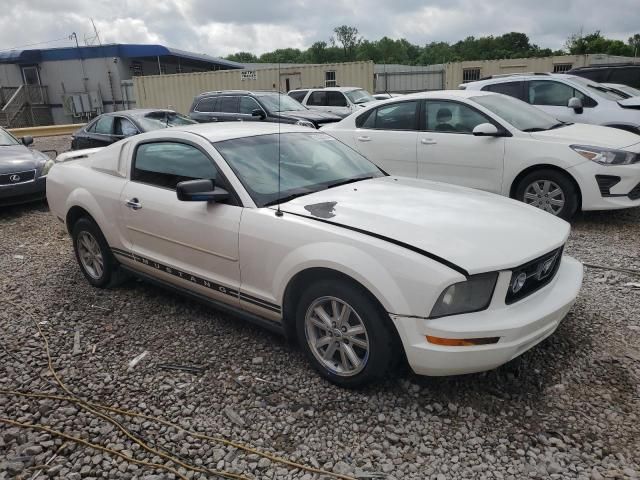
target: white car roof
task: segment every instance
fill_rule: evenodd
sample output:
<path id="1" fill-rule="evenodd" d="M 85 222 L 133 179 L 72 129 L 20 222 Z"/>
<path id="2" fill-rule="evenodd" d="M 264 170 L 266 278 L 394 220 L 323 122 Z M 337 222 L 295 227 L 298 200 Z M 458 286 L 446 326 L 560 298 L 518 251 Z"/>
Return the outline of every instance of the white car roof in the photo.
<path id="1" fill-rule="evenodd" d="M 439 99 L 449 99 L 453 100 L 461 98 L 465 98 L 488 95 L 498 95 L 493 92 L 472 90 L 474 91 L 462 90 L 440 90 L 438 91 L 433 91 L 421 92 L 404 95 L 400 97 L 393 97 L 388 100 L 383 101 L 385 102 L 396 101 L 402 101 L 413 98 L 422 99 L 436 98 Z"/>
<path id="2" fill-rule="evenodd" d="M 571 80 L 579 77 L 575 75 L 555 73 L 545 73 L 543 74 L 518 74 L 499 76 L 470 82 L 463 84 L 465 88 L 471 86 L 476 87 L 491 84 L 510 82 L 521 80 L 534 80 L 557 79 Z"/>
<path id="3" fill-rule="evenodd" d="M 205 123 L 172 127 L 167 129 L 157 130 L 140 135 L 140 137 L 154 138 L 171 137 L 172 133 L 178 131 L 193 133 L 203 137 L 211 142 L 215 142 L 244 137 L 281 133 L 304 132 L 312 133 L 319 131 L 308 127 L 282 123 L 258 122 L 222 122 L 220 123 Z"/>
<path id="4" fill-rule="evenodd" d="M 291 92 L 300 91 L 314 91 L 318 90 L 327 91 L 336 91 L 345 92 L 357 90 L 364 90 L 363 88 L 359 87 L 319 87 L 317 88 L 303 88 L 290 90 L 289 93 Z"/>

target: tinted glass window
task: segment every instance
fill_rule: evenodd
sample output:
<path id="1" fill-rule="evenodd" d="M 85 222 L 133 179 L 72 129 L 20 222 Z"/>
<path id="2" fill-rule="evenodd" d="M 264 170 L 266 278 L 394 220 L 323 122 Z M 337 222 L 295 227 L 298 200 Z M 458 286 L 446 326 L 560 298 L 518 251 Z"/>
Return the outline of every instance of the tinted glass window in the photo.
<path id="1" fill-rule="evenodd" d="M 474 109 L 461 103 L 444 101 L 428 101 L 426 104 L 426 130 L 429 131 L 453 133 L 471 133 L 476 126 L 483 123 L 490 123 L 489 119 Z"/>
<path id="2" fill-rule="evenodd" d="M 327 106 L 335 106 L 342 107 L 347 106 L 347 100 L 341 92 L 335 91 L 326 91 L 327 97 Z"/>
<path id="3" fill-rule="evenodd" d="M 302 102 L 308 91 L 306 90 L 302 90 L 304 91 L 299 91 L 289 92 L 289 96 L 300 102 Z"/>
<path id="4" fill-rule="evenodd" d="M 166 188 L 175 189 L 177 184 L 183 181 L 198 179 L 216 179 L 217 169 L 209 158 L 198 149 L 190 145 L 171 142 L 157 142 L 140 145 L 136 150 L 132 180 Z"/>
<path id="5" fill-rule="evenodd" d="M 248 96 L 241 96 L 240 99 L 239 113 L 244 114 L 251 115 L 254 110 L 258 109 L 262 110 L 256 101 L 252 98 Z"/>
<path id="6" fill-rule="evenodd" d="M 326 92 L 322 91 L 313 91 L 307 101 L 307 105 L 314 106 L 327 106 Z"/>
<path id="7" fill-rule="evenodd" d="M 239 109 L 239 97 L 222 97 L 218 105 L 218 111 L 225 113 L 238 113 Z"/>
<path id="8" fill-rule="evenodd" d="M 218 97 L 214 97 L 210 98 L 206 98 L 201 100 L 198 104 L 195 110 L 201 112 L 214 112 L 218 111 L 217 109 Z"/>
<path id="9" fill-rule="evenodd" d="M 563 83 L 552 81 L 530 81 L 528 89 L 528 102 L 534 105 L 559 106 L 567 106 L 569 99 L 573 97 L 579 98 L 585 100 L 585 95 L 572 87 Z"/>
<path id="10" fill-rule="evenodd" d="M 9 132 L 5 131 L 1 126 L 0 128 L 0 145 L 5 145 L 3 146 L 12 145 L 16 145 L 20 143 Z"/>
<path id="11" fill-rule="evenodd" d="M 416 114 L 418 103 L 417 101 L 410 101 L 390 104 L 374 110 L 362 123 L 361 128 L 372 128 L 386 130 L 417 130 L 416 120 L 417 120 Z"/>
<path id="12" fill-rule="evenodd" d="M 609 78 L 609 82 L 614 83 L 618 83 L 630 86 L 640 86 L 640 67 L 635 68 L 633 67 L 626 68 L 616 68 L 612 69 Z"/>
<path id="13" fill-rule="evenodd" d="M 88 126 L 85 129 L 86 132 L 90 132 L 94 133 L 96 128 L 97 121 L 95 121 Z"/>
<path id="14" fill-rule="evenodd" d="M 125 118 L 121 117 L 116 117 L 114 127 L 114 134 L 127 137 L 138 134 L 138 130 L 134 124 L 129 120 Z"/>
<path id="15" fill-rule="evenodd" d="M 104 134 L 111 135 L 113 131 L 113 127 L 114 117 L 109 115 L 104 115 L 99 118 L 96 123 L 94 132 L 100 134 Z"/>
<path id="16" fill-rule="evenodd" d="M 511 96 L 515 98 L 521 99 L 522 95 L 523 87 L 523 82 L 506 82 L 503 83 L 488 85 L 482 88 L 482 90 L 489 91 Z"/>

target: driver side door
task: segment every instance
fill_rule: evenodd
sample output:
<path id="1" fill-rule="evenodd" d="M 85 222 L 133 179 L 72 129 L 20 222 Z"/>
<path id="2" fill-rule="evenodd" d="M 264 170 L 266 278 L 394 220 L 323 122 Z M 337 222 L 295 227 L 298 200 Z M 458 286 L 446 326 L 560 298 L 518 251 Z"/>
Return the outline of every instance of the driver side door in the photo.
<path id="1" fill-rule="evenodd" d="M 128 257 L 125 252 L 116 251 L 119 260 L 142 272 L 178 287 L 192 291 L 211 299 L 239 307 L 238 292 L 240 281 L 238 235 L 242 208 L 229 184 L 220 172 L 214 160 L 203 147 L 185 140 L 153 140 L 138 143 L 133 153 L 131 163 L 131 178 L 124 188 L 120 199 L 123 222 L 123 230 L 128 238 L 132 251 Z M 176 186 L 179 182 L 194 179 L 212 179 L 217 185 L 229 190 L 232 199 L 225 203 L 191 202 L 177 200 Z"/>

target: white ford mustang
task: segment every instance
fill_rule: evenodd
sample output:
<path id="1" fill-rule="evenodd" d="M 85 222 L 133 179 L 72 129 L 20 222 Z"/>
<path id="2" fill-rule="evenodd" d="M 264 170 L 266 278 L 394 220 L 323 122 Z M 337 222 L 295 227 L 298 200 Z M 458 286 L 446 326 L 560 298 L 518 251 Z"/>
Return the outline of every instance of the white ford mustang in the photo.
<path id="1" fill-rule="evenodd" d="M 494 368 L 516 357 L 552 334 L 573 304 L 582 283 L 582 264 L 562 253 L 570 228 L 566 222 L 535 208 L 488 193 L 428 181 L 389 176 L 353 150 L 328 135 L 302 127 L 267 124 L 206 124 L 156 131 L 129 138 L 101 150 L 67 155 L 49 171 L 46 192 L 52 212 L 68 227 L 82 272 L 94 287 L 107 287 L 119 270 L 128 271 L 297 338 L 314 367 L 327 379 L 343 386 L 358 386 L 385 375 L 396 362 L 406 359 L 416 373 L 428 375 L 462 374 Z"/>

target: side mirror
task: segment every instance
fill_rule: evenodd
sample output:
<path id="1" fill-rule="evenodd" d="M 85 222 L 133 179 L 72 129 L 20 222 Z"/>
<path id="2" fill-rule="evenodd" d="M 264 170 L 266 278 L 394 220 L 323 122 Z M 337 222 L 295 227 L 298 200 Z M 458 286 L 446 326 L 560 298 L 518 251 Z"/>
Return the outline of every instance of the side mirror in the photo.
<path id="1" fill-rule="evenodd" d="M 265 113 L 262 109 L 254 109 L 252 112 L 252 116 L 254 117 L 258 117 L 262 120 L 264 120 L 266 118 L 266 114 Z"/>
<path id="2" fill-rule="evenodd" d="M 179 182 L 176 187 L 177 197 L 180 201 L 193 201 L 216 202 L 221 202 L 227 200 L 230 196 L 228 192 L 221 188 L 216 188 L 213 180 L 205 179 L 200 180 L 194 180 Z"/>
<path id="3" fill-rule="evenodd" d="M 568 100 L 568 107 L 574 109 L 575 113 L 579 114 L 583 113 L 583 105 L 582 100 L 576 97 L 573 97 Z"/>
<path id="4" fill-rule="evenodd" d="M 493 137 L 500 136 L 500 133 L 496 126 L 490 123 L 483 123 L 478 125 L 473 129 L 472 134 L 475 136 L 489 136 Z"/>
<path id="5" fill-rule="evenodd" d="M 33 138 L 30 136 L 25 136 L 21 138 L 21 142 L 26 146 L 31 146 L 29 145 L 33 144 Z"/>

